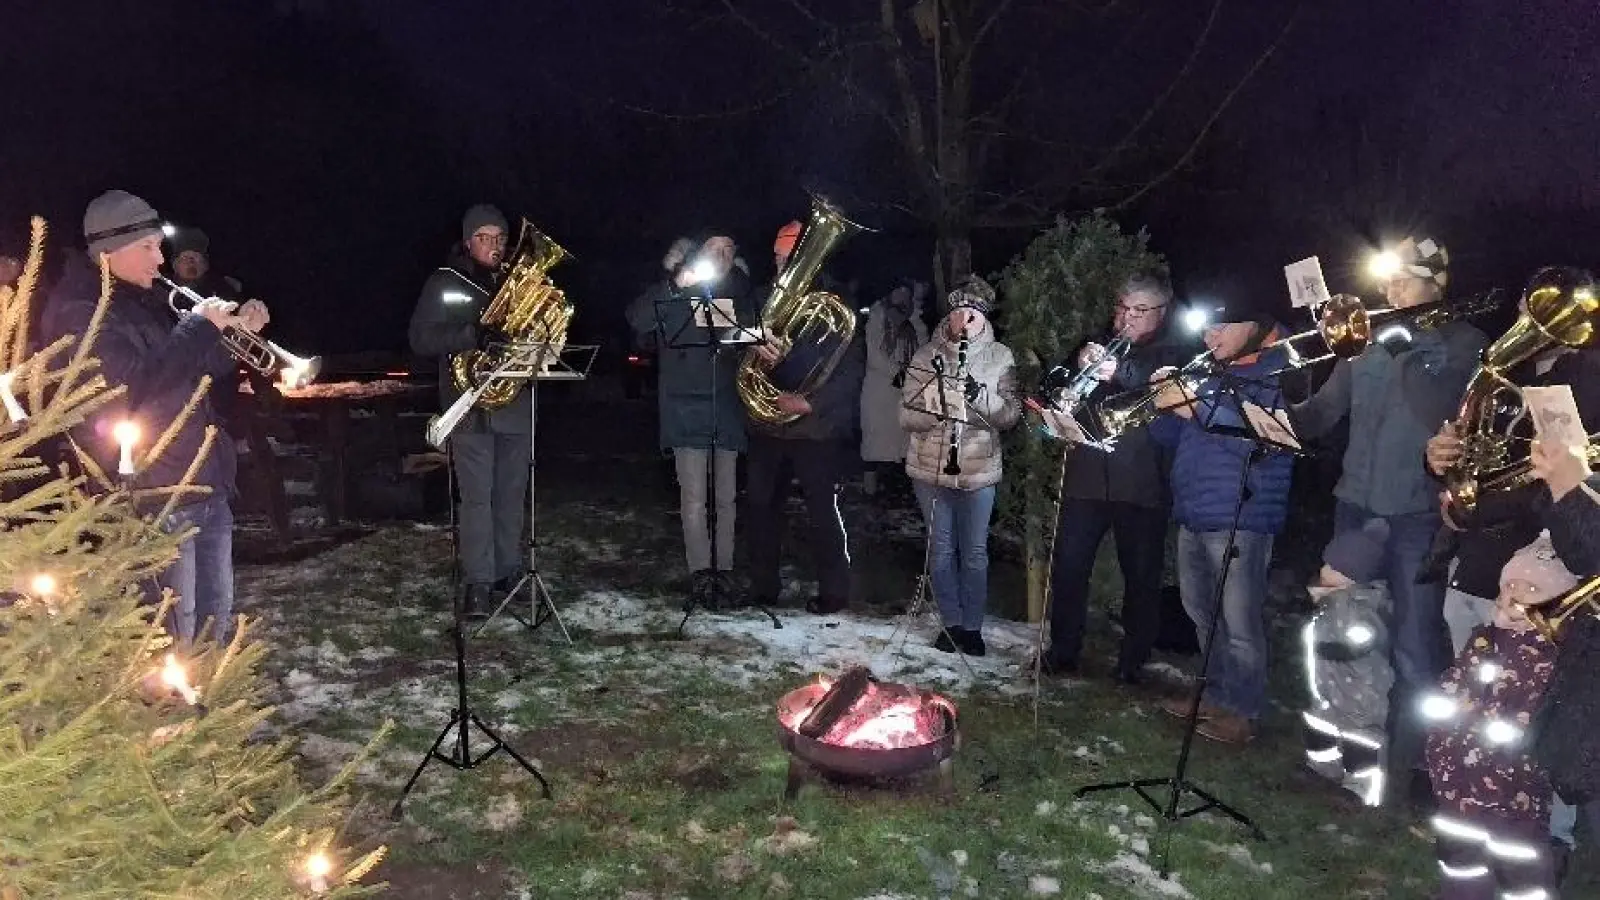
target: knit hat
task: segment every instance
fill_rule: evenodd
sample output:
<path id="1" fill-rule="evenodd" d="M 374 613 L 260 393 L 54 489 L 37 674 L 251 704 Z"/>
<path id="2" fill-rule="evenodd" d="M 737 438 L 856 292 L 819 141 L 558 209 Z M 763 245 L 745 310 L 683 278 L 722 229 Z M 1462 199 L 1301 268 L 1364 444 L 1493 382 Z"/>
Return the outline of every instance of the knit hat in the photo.
<path id="1" fill-rule="evenodd" d="M 1323 560 L 1326 565 L 1358 584 L 1376 580 L 1381 572 L 1386 553 L 1385 546 L 1390 530 L 1387 520 L 1377 518 L 1368 520 L 1358 528 L 1346 530 L 1335 536 L 1325 548 Z"/>
<path id="2" fill-rule="evenodd" d="M 162 234 L 162 223 L 156 210 L 142 199 L 124 191 L 114 190 L 100 195 L 89 204 L 84 217 L 84 233 L 89 254 L 93 258 L 122 249 L 146 237 Z"/>
<path id="3" fill-rule="evenodd" d="M 1577 587 L 1578 579 L 1562 562 L 1552 545 L 1549 532 L 1544 530 L 1534 541 L 1516 552 L 1502 570 L 1500 581 L 1502 587 L 1513 581 L 1522 581 L 1534 589 L 1533 596 L 1520 596 L 1516 599 L 1520 603 L 1541 603 L 1555 598 Z"/>
<path id="4" fill-rule="evenodd" d="M 792 253 L 803 231 L 803 226 L 800 221 L 796 220 L 785 224 L 777 233 L 773 247 L 774 253 L 778 255 L 787 256 Z"/>
<path id="5" fill-rule="evenodd" d="M 469 241 L 478 230 L 491 226 L 498 227 L 502 232 L 507 231 L 507 222 L 503 215 L 496 207 L 486 204 L 478 204 L 468 209 L 463 218 L 462 225 L 462 231 L 463 241 Z"/>
<path id="6" fill-rule="evenodd" d="M 1399 272 L 1410 276 L 1433 281 L 1442 289 L 1447 284 L 1449 259 L 1447 249 L 1430 238 L 1419 240 L 1409 236 L 1389 250 L 1398 258 L 1400 265 Z"/>
<path id="7" fill-rule="evenodd" d="M 980 277 L 974 274 L 969 274 L 947 295 L 947 308 L 952 311 L 961 308 L 970 308 L 987 315 L 995 308 L 996 295 L 994 289 Z"/>
<path id="8" fill-rule="evenodd" d="M 177 230 L 175 234 L 170 240 L 174 257 L 188 251 L 195 251 L 206 256 L 209 252 L 209 238 L 203 231 L 197 228 L 182 228 Z"/>

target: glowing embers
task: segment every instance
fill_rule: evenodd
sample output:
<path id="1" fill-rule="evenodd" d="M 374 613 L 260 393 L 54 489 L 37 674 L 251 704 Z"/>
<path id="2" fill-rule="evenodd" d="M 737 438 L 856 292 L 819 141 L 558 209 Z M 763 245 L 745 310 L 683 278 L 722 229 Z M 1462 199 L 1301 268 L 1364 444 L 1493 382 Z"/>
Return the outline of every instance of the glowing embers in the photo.
<path id="1" fill-rule="evenodd" d="M 948 791 L 951 781 L 950 762 L 958 742 L 956 707 L 947 698 L 911 686 L 877 682 L 866 668 L 854 668 L 836 679 L 820 678 L 785 695 L 778 703 L 778 733 L 781 744 L 793 755 L 787 796 L 794 797 L 803 779 L 803 763 L 829 779 L 894 779 L 939 766 L 942 786 Z"/>

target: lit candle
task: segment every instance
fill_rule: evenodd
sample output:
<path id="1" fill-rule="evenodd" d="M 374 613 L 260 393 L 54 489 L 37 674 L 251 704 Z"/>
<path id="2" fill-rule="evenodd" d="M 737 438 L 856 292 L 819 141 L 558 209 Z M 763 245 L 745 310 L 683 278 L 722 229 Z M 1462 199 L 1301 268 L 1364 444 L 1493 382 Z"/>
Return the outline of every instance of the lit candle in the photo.
<path id="1" fill-rule="evenodd" d="M 139 427 L 132 421 L 124 420 L 116 424 L 113 429 L 113 437 L 118 441 L 120 452 L 118 470 L 118 475 L 132 477 L 135 473 L 132 450 L 139 438 Z"/>
<path id="2" fill-rule="evenodd" d="M 329 879 L 333 871 L 333 862 L 326 852 L 318 851 L 308 856 L 304 864 L 304 870 L 311 889 L 318 893 L 326 891 L 329 885 Z"/>
<path id="3" fill-rule="evenodd" d="M 185 669 L 174 654 L 168 654 L 161 675 L 163 683 L 179 693 L 191 705 L 197 705 L 199 693 L 189 683 Z"/>
<path id="4" fill-rule="evenodd" d="M 12 388 L 15 374 L 12 370 L 0 374 L 0 397 L 12 423 L 19 423 L 27 419 L 27 414 L 14 394 Z"/>
<path id="5" fill-rule="evenodd" d="M 46 597 L 56 592 L 58 585 L 56 579 L 48 573 L 38 573 L 32 577 L 29 583 L 31 593 L 40 597 Z"/>

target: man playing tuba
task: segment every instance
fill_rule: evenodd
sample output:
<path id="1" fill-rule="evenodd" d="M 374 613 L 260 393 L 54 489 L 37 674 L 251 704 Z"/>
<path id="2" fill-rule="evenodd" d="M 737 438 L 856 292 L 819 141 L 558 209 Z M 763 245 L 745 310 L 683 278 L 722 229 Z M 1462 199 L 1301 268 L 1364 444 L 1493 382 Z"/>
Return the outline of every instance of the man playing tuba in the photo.
<path id="1" fill-rule="evenodd" d="M 465 586 L 464 611 L 469 618 L 486 617 L 492 588 L 507 588 L 519 580 L 524 560 L 522 540 L 532 445 L 532 391 L 524 389 L 509 403 L 491 411 L 473 409 L 451 433 L 449 448 L 460 499 L 457 522 L 461 577 Z M 414 354 L 439 357 L 441 404 L 446 408 L 461 395 L 452 377 L 450 355 L 505 344 L 506 336 L 479 323 L 498 286 L 507 243 L 507 222 L 494 206 L 476 205 L 463 216 L 461 242 L 452 247 L 443 266 L 435 271 L 423 288 L 409 326 L 409 343 Z"/>
<path id="2" fill-rule="evenodd" d="M 751 417 L 747 419 L 748 443 L 747 480 L 752 601 L 763 606 L 775 603 L 781 591 L 780 564 L 784 526 L 783 513 L 791 477 L 799 479 L 811 525 L 813 555 L 819 570 L 819 595 L 806 603 L 810 611 L 824 615 L 842 610 L 849 602 L 851 574 L 847 535 L 838 506 L 838 493 L 848 446 L 855 430 L 859 393 L 865 365 L 864 349 L 856 338 L 829 377 L 810 398 L 794 393 L 780 393 L 775 402 L 783 411 L 800 417 L 782 424 L 770 424 Z M 803 231 L 799 221 L 781 228 L 774 245 L 775 262 L 781 274 Z M 755 348 L 768 369 L 777 370 L 784 362 L 806 369 L 806 360 L 783 358 L 771 343 Z M 793 357 L 811 348 L 802 348 Z"/>

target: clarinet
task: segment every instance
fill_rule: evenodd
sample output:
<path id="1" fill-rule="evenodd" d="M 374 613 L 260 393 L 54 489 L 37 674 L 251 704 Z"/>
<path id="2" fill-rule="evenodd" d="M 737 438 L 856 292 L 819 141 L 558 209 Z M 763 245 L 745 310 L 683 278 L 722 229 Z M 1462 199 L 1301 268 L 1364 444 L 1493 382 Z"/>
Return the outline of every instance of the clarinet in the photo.
<path id="1" fill-rule="evenodd" d="M 957 366 L 954 378 L 962 387 L 963 395 L 969 403 L 976 399 L 977 381 L 967 372 L 969 344 L 969 337 L 965 326 L 961 333 L 957 346 Z M 943 471 L 946 475 L 958 476 L 961 472 L 959 461 L 959 445 L 964 429 L 964 422 L 947 420 L 949 435 L 948 461 Z M 941 398 L 943 395 L 943 386 L 941 386 Z"/>

